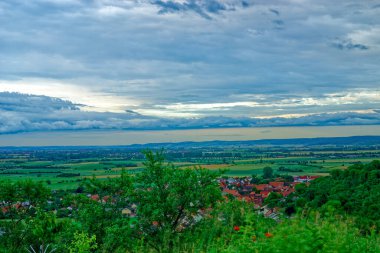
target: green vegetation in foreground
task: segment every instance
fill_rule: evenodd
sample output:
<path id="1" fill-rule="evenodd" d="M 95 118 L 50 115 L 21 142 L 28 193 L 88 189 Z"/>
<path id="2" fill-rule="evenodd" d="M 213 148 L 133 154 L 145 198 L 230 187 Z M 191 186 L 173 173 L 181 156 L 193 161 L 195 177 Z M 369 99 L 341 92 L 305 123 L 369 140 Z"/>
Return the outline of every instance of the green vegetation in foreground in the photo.
<path id="1" fill-rule="evenodd" d="M 165 164 L 162 155 L 148 152 L 144 171 L 134 176 L 124 173 L 119 177 L 102 180 L 95 178 L 86 181 L 80 190 L 75 193 L 68 191 L 52 192 L 43 184 L 29 180 L 12 182 L 2 180 L 0 184 L 0 195 L 2 210 L 0 224 L 0 252 L 25 252 L 42 247 L 56 250 L 55 252 L 220 252 L 282 252 L 286 253 L 361 252 L 380 252 L 380 239 L 377 213 L 363 221 L 360 217 L 371 213 L 358 207 L 367 207 L 374 212 L 379 206 L 371 201 L 378 199 L 380 180 L 380 163 L 376 161 L 366 165 L 356 165 L 343 172 L 332 171 L 332 176 L 311 182 L 310 186 L 300 185 L 295 193 L 283 203 L 282 209 L 285 210 L 292 205 L 296 212 L 291 218 L 284 216 L 279 224 L 256 213 L 252 205 L 234 200 L 226 201 L 222 196 L 216 179 L 220 174 L 204 169 L 177 169 L 169 164 Z M 343 200 L 350 199 L 345 185 L 351 185 L 354 191 L 362 188 L 364 196 L 355 199 L 356 209 Z M 136 217 L 121 212 L 126 209 L 130 210 L 136 208 Z M 18 205 L 28 201 L 28 209 Z M 267 175 L 272 170 L 266 169 Z"/>
<path id="2" fill-rule="evenodd" d="M 335 170 L 331 172 L 331 176 L 318 178 L 308 187 L 302 189 L 298 188 L 298 195 L 297 204 L 306 209 L 317 210 L 321 210 L 326 213 L 331 212 L 342 214 L 348 214 L 355 218 L 355 222 L 362 231 L 368 233 L 373 229 L 380 230 L 380 161 L 374 161 L 368 164 L 356 164 L 350 167 L 346 170 Z M 289 205 L 293 201 L 287 201 Z"/>

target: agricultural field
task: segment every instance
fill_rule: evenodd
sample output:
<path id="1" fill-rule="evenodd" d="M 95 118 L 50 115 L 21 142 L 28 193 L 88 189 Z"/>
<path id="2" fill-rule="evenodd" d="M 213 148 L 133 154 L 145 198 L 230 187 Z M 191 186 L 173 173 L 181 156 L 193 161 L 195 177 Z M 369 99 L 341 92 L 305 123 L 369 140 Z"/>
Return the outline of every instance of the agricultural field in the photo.
<path id="1" fill-rule="evenodd" d="M 290 147 L 222 147 L 190 147 L 166 149 L 164 151 L 167 160 L 179 169 L 189 167 L 201 167 L 211 170 L 222 170 L 226 176 L 249 176 L 262 174 L 265 167 L 271 167 L 276 174 L 297 175 L 327 175 L 333 169 L 345 169 L 349 166 L 356 163 L 367 163 L 373 160 L 380 159 L 380 151 L 377 147 L 373 148 L 351 147 L 347 148 L 327 147 L 302 147 L 298 146 Z M 95 177 L 99 178 L 118 177 L 123 170 L 132 175 L 141 172 L 144 168 L 144 156 L 141 149 L 135 149 L 118 147 L 110 148 L 92 147 L 84 149 L 68 148 L 40 149 L 36 148 L 4 150 L 0 153 L 0 180 L 12 180 L 29 179 L 43 182 L 53 189 L 75 189 L 87 178 Z"/>

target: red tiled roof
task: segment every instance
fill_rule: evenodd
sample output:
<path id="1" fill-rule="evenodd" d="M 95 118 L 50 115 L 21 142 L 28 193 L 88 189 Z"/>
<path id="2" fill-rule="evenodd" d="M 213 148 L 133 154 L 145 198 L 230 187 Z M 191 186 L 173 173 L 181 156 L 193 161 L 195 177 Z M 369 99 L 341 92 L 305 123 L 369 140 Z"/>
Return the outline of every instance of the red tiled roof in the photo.
<path id="1" fill-rule="evenodd" d="M 260 193 L 264 199 L 265 198 L 269 196 L 268 195 L 270 194 L 270 191 L 261 191 Z"/>
<path id="2" fill-rule="evenodd" d="M 254 185 L 255 188 L 260 191 L 263 191 L 269 188 L 269 184 L 257 184 L 259 185 Z"/>
<path id="3" fill-rule="evenodd" d="M 10 208 L 8 206 L 6 207 L 2 207 L 2 210 L 3 214 L 7 213 L 8 212 Z"/>
<path id="4" fill-rule="evenodd" d="M 239 197 L 239 200 L 242 200 L 246 202 L 253 202 L 253 199 L 249 196 L 242 196 L 244 197 Z"/>
<path id="5" fill-rule="evenodd" d="M 281 192 L 281 194 L 285 197 L 289 195 L 294 191 L 292 190 L 289 190 Z"/>
<path id="6" fill-rule="evenodd" d="M 90 198 L 95 201 L 98 201 L 99 199 L 99 195 L 97 194 L 93 195 L 90 197 Z"/>
<path id="7" fill-rule="evenodd" d="M 108 196 L 104 196 L 103 198 L 103 202 L 107 202 L 111 197 L 107 195 Z"/>
<path id="8" fill-rule="evenodd" d="M 271 182 L 268 184 L 276 188 L 279 188 L 284 186 L 284 182 Z"/>
<path id="9" fill-rule="evenodd" d="M 237 190 L 224 189 L 223 192 L 228 193 L 226 194 L 230 194 L 236 197 L 239 196 L 240 196 L 240 195 Z"/>

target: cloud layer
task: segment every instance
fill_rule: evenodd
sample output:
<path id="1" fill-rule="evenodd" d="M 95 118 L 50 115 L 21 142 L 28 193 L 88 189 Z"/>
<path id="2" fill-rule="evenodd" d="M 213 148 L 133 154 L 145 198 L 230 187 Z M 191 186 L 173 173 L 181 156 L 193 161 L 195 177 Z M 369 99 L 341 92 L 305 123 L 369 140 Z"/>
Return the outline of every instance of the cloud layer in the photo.
<path id="1" fill-rule="evenodd" d="M 270 118 L 209 116 L 198 118 L 162 118 L 142 115 L 131 110 L 126 111 L 122 113 L 98 112 L 92 112 L 80 110 L 81 105 L 76 105 L 71 102 L 45 96 L 41 96 L 2 92 L 0 95 L 0 134 L 34 131 L 75 130 L 109 129 L 130 130 L 143 130 L 190 129 L 238 127 L 288 126 L 317 126 L 350 125 L 357 125 L 380 124 L 380 111 L 373 111 L 365 113 L 358 113 L 348 112 L 344 113 L 316 114 L 305 116 L 287 118 L 283 117 L 274 117 Z"/>
<path id="2" fill-rule="evenodd" d="M 100 0 L 93 1 L 76 0 L 5 0 L 0 2 L 0 92 L 16 92 L 35 95 L 31 96 L 5 93 L 1 95 L 0 133 L 50 129 L 125 128 L 169 128 L 276 125 L 313 124 L 377 124 L 380 105 L 380 8 L 372 1 L 257 0 Z M 46 107 L 43 114 L 36 109 Z"/>

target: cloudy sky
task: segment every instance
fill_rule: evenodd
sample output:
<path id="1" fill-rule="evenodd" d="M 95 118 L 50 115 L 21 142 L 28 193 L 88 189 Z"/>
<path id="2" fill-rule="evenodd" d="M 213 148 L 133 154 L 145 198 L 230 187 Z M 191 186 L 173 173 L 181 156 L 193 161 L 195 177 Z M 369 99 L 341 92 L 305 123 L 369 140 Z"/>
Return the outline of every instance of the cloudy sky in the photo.
<path id="1" fill-rule="evenodd" d="M 380 1 L 370 0 L 357 1 L 341 0 L 111 0 L 1 0 L 0 5 L 0 134 L 35 131 L 101 129 L 179 129 L 263 126 L 347 125 L 380 124 Z"/>

